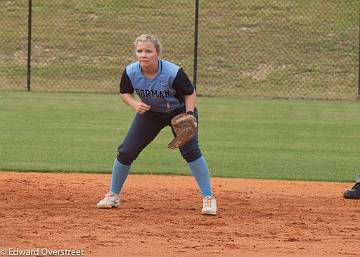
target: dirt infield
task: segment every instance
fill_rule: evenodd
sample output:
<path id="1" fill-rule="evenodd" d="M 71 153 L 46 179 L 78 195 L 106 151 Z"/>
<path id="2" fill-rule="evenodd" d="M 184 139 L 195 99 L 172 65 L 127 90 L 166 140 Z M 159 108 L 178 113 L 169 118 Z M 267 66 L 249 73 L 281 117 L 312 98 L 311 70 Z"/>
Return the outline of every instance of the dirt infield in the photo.
<path id="1" fill-rule="evenodd" d="M 342 192 L 352 185 L 348 183 L 325 183 L 229 179 L 213 178 L 212 182 L 214 191 L 218 201 L 218 215 L 214 217 L 201 216 L 201 197 L 192 177 L 130 175 L 123 191 L 121 204 L 118 209 L 102 210 L 94 208 L 97 202 L 107 190 L 111 175 L 23 173 L 0 172 L 0 255 L 9 255 L 32 250 L 32 256 L 48 256 L 57 254 L 63 256 L 75 256 L 76 252 L 70 254 L 70 250 L 78 250 L 78 255 L 99 257 L 114 256 L 161 256 L 240 256 L 245 257 L 302 256 L 326 257 L 345 256 L 359 256 L 360 230 L 360 201 L 342 199 Z"/>

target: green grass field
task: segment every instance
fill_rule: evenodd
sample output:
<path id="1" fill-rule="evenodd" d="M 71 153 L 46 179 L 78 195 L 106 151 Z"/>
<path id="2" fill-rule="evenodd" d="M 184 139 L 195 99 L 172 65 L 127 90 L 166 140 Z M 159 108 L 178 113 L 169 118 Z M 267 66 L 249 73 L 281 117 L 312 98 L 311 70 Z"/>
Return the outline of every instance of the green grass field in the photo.
<path id="1" fill-rule="evenodd" d="M 359 0 L 340 1 L 270 0 L 228 0 L 222 1 L 208 0 L 200 1 L 199 42 L 198 90 L 202 95 L 219 96 L 229 96 L 315 98 L 353 98 L 357 96 L 359 41 Z M 182 0 L 117 1 L 113 0 L 74 1 L 63 0 L 55 1 L 38 0 L 33 2 L 33 59 L 33 90 L 38 91 L 59 91 L 116 92 L 118 77 L 126 64 L 133 60 L 133 50 L 132 43 L 139 34 L 148 32 L 157 34 L 162 40 L 164 48 L 163 57 L 180 64 L 191 77 L 193 72 L 194 1 Z M 26 89 L 27 31 L 27 1 L 0 1 L 0 89 L 13 90 L 22 90 Z"/>
<path id="2" fill-rule="evenodd" d="M 200 143 L 213 175 L 224 177 L 335 181 L 353 181 L 355 175 L 360 172 L 360 103 L 356 101 L 326 101 L 250 100 L 231 98 L 210 98 L 198 97 L 198 106 L 200 113 Z M 1 91 L 0 99 L 0 170 L 40 171 L 53 172 L 110 172 L 118 144 L 122 141 L 135 113 L 120 101 L 119 96 L 110 94 L 85 94 L 63 93 L 13 92 Z M 151 145 L 145 149 L 139 158 L 133 165 L 132 172 L 150 174 L 190 174 L 186 164 L 177 151 L 167 149 L 167 144 L 172 137 L 170 129 L 164 129 Z"/>

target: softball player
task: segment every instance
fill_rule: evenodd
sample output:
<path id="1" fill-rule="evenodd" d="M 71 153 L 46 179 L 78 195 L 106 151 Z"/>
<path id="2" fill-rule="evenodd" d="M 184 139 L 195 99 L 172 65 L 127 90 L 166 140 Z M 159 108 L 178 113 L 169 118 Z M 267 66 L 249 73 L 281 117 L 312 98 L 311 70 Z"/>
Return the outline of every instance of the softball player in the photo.
<path id="1" fill-rule="evenodd" d="M 181 113 L 185 112 L 194 116 L 198 123 L 198 114 L 195 107 L 196 97 L 196 92 L 188 77 L 181 67 L 160 58 L 161 48 L 160 41 L 154 36 L 149 34 L 145 34 L 138 37 L 135 41 L 135 48 L 137 61 L 128 65 L 122 75 L 120 83 L 120 95 L 124 103 L 128 105 L 135 110 L 136 114 L 132 124 L 123 142 L 118 148 L 118 153 L 113 166 L 110 190 L 105 196 L 97 205 L 98 208 L 115 208 L 119 206 L 119 196 L 124 183 L 128 175 L 132 162 L 137 158 L 140 153 L 158 134 L 164 127 L 171 126 L 171 118 Z M 180 148 L 181 155 L 186 160 L 203 196 L 203 203 L 202 214 L 215 215 L 217 210 L 216 201 L 211 190 L 210 177 L 207 164 L 200 150 L 198 142 L 197 130 L 194 138 Z M 137 94 L 140 100 L 134 98 L 134 92 Z"/>

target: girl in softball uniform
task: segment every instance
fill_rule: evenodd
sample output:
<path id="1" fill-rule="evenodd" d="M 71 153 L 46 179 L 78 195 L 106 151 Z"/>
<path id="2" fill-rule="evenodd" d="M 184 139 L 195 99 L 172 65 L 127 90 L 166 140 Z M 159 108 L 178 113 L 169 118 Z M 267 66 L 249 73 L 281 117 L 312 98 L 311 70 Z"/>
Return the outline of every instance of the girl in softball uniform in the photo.
<path id="1" fill-rule="evenodd" d="M 120 83 L 120 95 L 124 103 L 134 109 L 136 114 L 132 124 L 123 142 L 118 148 L 118 153 L 113 166 L 111 183 L 109 192 L 105 196 L 97 205 L 98 208 L 115 208 L 119 206 L 119 196 L 124 183 L 128 175 L 132 162 L 137 158 L 140 153 L 158 134 L 164 127 L 171 126 L 171 118 L 183 112 L 193 115 L 198 122 L 198 113 L 195 107 L 196 97 L 196 92 L 188 77 L 181 67 L 160 58 L 161 46 L 159 40 L 153 35 L 145 34 L 138 37 L 135 41 L 135 48 L 137 61 L 127 66 L 122 75 Z M 209 170 L 206 162 L 200 150 L 198 142 L 197 130 L 194 138 L 180 148 L 181 155 L 186 161 L 200 189 L 203 199 L 203 203 L 202 214 L 215 215 L 217 210 L 216 201 L 211 190 Z M 134 93 L 137 94 L 140 100 L 134 99 Z"/>

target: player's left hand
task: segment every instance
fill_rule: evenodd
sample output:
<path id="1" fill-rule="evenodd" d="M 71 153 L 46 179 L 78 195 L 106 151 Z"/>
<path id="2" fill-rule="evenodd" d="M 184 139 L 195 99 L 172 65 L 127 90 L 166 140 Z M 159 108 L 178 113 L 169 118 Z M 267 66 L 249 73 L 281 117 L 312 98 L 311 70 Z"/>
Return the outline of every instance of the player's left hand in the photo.
<path id="1" fill-rule="evenodd" d="M 176 135 L 176 136 L 168 145 L 169 148 L 173 149 L 178 148 L 182 146 L 193 138 L 196 132 L 197 123 L 195 118 L 194 116 L 190 114 L 182 113 L 172 118 L 171 123 L 171 125 Z"/>

